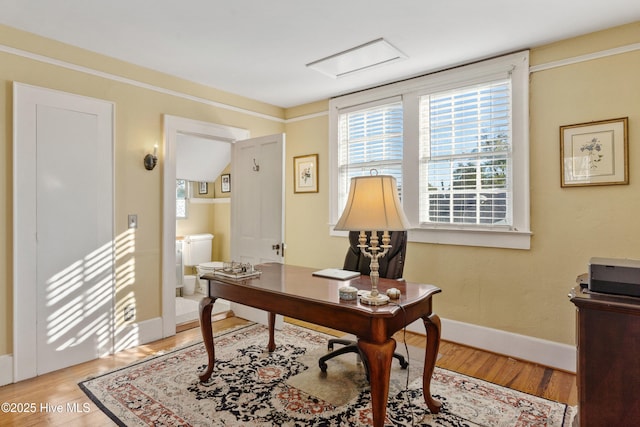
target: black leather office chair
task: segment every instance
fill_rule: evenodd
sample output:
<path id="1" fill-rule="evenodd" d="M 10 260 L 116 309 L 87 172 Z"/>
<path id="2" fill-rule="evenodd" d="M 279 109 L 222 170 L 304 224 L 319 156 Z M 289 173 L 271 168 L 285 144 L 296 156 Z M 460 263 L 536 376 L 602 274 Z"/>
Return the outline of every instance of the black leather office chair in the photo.
<path id="1" fill-rule="evenodd" d="M 389 232 L 391 240 L 390 243 L 391 247 L 385 257 L 379 259 L 379 274 L 381 278 L 401 279 L 403 272 L 407 241 L 406 237 L 407 231 L 393 231 Z M 343 269 L 351 271 L 357 271 L 364 275 L 370 275 L 370 258 L 365 257 L 358 246 L 359 232 L 355 231 L 350 231 L 349 236 L 350 246 L 345 257 Z M 319 359 L 319 366 L 322 372 L 326 372 L 327 368 L 326 361 L 342 354 L 351 353 L 359 353 L 361 359 L 365 365 L 368 379 L 368 367 L 364 355 L 360 354 L 356 341 L 341 339 L 330 339 L 328 343 L 328 350 L 332 351 Z M 393 357 L 399 360 L 402 369 L 408 368 L 408 363 L 402 355 L 394 353 Z M 333 350 L 335 344 L 340 344 L 344 346 L 336 350 Z M 381 244 L 382 232 L 378 232 L 379 239 Z M 367 232 L 367 239 L 370 239 L 370 232 Z"/>

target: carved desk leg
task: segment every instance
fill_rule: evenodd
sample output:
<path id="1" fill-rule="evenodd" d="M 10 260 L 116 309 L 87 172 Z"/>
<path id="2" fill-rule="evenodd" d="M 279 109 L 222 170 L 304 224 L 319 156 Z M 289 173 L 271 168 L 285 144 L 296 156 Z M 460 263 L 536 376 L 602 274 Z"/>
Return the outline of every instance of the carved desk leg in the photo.
<path id="1" fill-rule="evenodd" d="M 203 341 L 208 355 L 208 365 L 206 371 L 199 376 L 201 382 L 207 381 L 210 378 L 214 368 L 215 354 L 211 318 L 211 314 L 214 302 L 217 298 L 205 297 L 200 302 L 199 307 L 199 311 L 201 331 L 203 337 Z"/>
<path id="2" fill-rule="evenodd" d="M 431 393 L 430 388 L 431 381 L 434 370 L 439 348 L 441 325 L 439 317 L 435 314 L 431 314 L 430 316 L 422 318 L 425 326 L 427 339 L 426 344 L 425 360 L 423 374 L 423 391 L 425 402 L 432 413 L 436 414 L 440 411 L 442 404 L 440 401 L 434 399 Z"/>
<path id="3" fill-rule="evenodd" d="M 381 344 L 370 343 L 359 339 L 358 344 L 359 349 L 365 355 L 369 372 L 371 395 L 371 399 L 374 427 L 383 427 L 386 416 L 386 411 L 389 389 L 391 366 L 394 351 L 396 347 L 396 343 L 394 339 L 389 339 L 385 342 Z"/>
<path id="4" fill-rule="evenodd" d="M 275 325 L 275 320 L 276 314 L 272 312 L 269 312 L 268 319 L 269 338 L 268 347 L 268 351 L 271 352 L 275 351 L 276 346 L 274 337 Z"/>

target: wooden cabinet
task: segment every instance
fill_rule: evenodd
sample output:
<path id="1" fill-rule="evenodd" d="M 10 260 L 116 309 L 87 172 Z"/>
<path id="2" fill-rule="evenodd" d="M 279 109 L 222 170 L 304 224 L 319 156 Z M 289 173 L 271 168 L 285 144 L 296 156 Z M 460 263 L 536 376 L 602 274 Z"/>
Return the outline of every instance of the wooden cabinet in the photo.
<path id="1" fill-rule="evenodd" d="M 581 427 L 594 426 L 638 426 L 640 422 L 640 298 L 593 293 L 577 286 L 571 290 L 570 298 L 577 308 L 577 377 L 579 401 L 579 419 Z"/>

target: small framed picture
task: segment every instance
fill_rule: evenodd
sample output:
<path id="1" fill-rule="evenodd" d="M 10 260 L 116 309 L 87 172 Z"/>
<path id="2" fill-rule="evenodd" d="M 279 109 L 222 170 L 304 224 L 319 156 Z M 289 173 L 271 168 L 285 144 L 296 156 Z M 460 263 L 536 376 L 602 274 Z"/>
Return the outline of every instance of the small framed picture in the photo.
<path id="1" fill-rule="evenodd" d="M 307 155 L 294 157 L 294 193 L 311 193 L 318 192 L 318 154 Z"/>
<path id="2" fill-rule="evenodd" d="M 227 193 L 231 191 L 230 174 L 223 174 L 225 175 L 221 175 L 221 189 L 222 193 Z"/>
<path id="3" fill-rule="evenodd" d="M 560 127 L 561 179 L 561 187 L 628 184 L 628 117 L 608 120 L 570 125 Z"/>
<path id="4" fill-rule="evenodd" d="M 206 182 L 199 182 L 199 194 L 207 194 L 208 192 L 208 183 Z"/>

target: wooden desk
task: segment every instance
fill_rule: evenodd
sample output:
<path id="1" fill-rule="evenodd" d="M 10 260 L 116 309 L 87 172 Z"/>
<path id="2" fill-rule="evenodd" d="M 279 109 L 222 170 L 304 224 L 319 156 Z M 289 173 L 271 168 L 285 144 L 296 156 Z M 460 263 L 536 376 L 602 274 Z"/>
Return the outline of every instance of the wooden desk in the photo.
<path id="1" fill-rule="evenodd" d="M 271 353 L 276 347 L 274 339 L 275 314 L 279 314 L 353 334 L 358 337 L 358 346 L 368 361 L 374 426 L 383 427 L 385 418 L 392 357 L 397 344 L 391 335 L 418 319 L 422 319 L 426 329 L 427 339 L 423 377 L 423 389 L 425 402 L 432 413 L 438 413 L 442 404 L 433 398 L 430 391 L 430 385 L 438 351 L 440 338 L 440 318 L 432 312 L 432 295 L 442 291 L 433 285 L 417 284 L 381 278 L 378 288 L 385 293 L 387 288 L 395 287 L 401 290 L 402 296 L 396 303 L 375 307 L 361 304 L 357 301 L 341 301 L 337 289 L 348 284 L 362 290 L 370 290 L 370 280 L 367 275 L 347 281 L 342 281 L 312 276 L 315 269 L 272 263 L 256 266 L 263 273 L 259 277 L 240 281 L 230 280 L 209 274 L 202 276 L 209 281 L 208 294 L 200 303 L 200 321 L 203 338 L 208 354 L 208 369 L 199 377 L 202 382 L 211 377 L 214 368 L 215 354 L 211 322 L 211 310 L 216 299 L 220 298 L 264 310 L 269 312 L 269 336 L 268 349 Z"/>
<path id="2" fill-rule="evenodd" d="M 594 293 L 575 286 L 569 295 L 577 310 L 577 375 L 579 406 L 579 419 L 581 427 L 600 426 L 637 426 L 640 419 L 640 363 L 637 358 L 640 353 L 640 298 Z"/>

